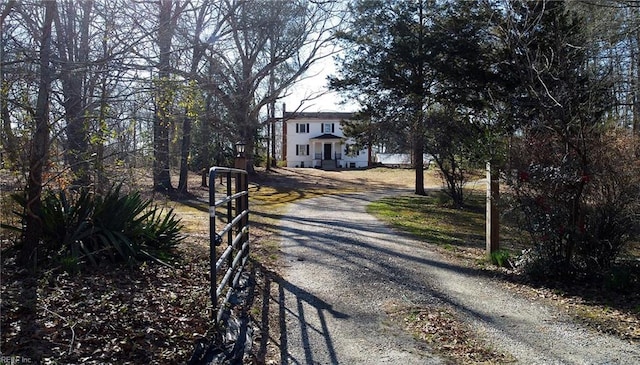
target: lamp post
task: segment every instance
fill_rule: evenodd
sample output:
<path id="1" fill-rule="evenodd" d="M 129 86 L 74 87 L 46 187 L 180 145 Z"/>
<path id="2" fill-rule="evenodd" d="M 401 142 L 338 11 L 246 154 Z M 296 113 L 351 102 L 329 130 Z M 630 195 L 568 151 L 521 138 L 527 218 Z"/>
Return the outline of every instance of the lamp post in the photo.
<path id="1" fill-rule="evenodd" d="M 235 144 L 236 149 L 235 164 L 235 168 L 241 170 L 246 170 L 245 143 L 240 141 Z M 247 177 L 246 173 L 237 173 L 233 175 L 235 175 L 236 193 L 243 191 L 247 188 Z M 241 197 L 236 199 L 235 205 L 236 209 L 236 214 L 238 215 L 245 210 L 248 209 L 248 200 Z M 248 222 L 248 218 L 246 216 L 242 219 L 240 227 L 246 226 Z M 243 242 L 247 239 L 246 232 L 244 235 Z M 241 233 L 243 229 L 239 228 L 238 229 L 237 233 Z"/>
<path id="2" fill-rule="evenodd" d="M 235 144 L 236 149 L 235 164 L 235 168 L 245 170 L 246 168 L 245 146 L 247 146 L 242 142 L 240 141 Z"/>

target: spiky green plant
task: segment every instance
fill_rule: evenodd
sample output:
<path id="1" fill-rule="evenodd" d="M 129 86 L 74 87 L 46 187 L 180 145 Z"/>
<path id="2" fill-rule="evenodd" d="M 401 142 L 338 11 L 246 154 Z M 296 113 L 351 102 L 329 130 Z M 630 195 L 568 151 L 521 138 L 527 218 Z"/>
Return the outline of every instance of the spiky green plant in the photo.
<path id="1" fill-rule="evenodd" d="M 102 195 L 96 195 L 87 190 L 75 192 L 45 192 L 40 216 L 43 224 L 43 248 L 48 254 L 81 262 L 88 261 L 94 265 L 106 258 L 115 261 L 133 262 L 137 260 L 149 258 L 153 254 L 164 255 L 178 244 L 183 238 L 180 232 L 182 226 L 171 209 L 165 214 L 163 208 L 151 204 L 151 200 L 142 199 L 138 192 L 122 194 L 120 185 L 114 186 Z M 26 209 L 26 200 L 21 196 L 15 196 L 16 202 Z M 16 213 L 23 218 L 25 213 Z"/>

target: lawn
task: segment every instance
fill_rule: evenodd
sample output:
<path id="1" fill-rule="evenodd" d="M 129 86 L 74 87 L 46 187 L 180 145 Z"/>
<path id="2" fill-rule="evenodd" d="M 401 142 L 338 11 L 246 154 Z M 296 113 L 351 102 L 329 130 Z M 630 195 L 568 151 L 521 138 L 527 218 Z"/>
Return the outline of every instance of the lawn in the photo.
<path id="1" fill-rule="evenodd" d="M 431 191 L 425 196 L 409 195 L 405 196 L 384 198 L 371 204 L 368 208 L 368 212 L 382 218 L 393 226 L 403 231 L 408 232 L 426 242 L 433 243 L 445 247 L 470 248 L 483 246 L 485 237 L 483 201 L 476 195 L 467 199 L 468 209 L 456 209 L 451 207 L 445 195 L 439 191 Z"/>

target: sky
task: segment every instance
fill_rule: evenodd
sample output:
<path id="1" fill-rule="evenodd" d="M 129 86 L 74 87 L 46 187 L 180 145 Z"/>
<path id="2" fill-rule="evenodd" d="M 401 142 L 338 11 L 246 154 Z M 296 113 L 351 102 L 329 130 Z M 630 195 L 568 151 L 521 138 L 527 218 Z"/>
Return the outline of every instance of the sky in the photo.
<path id="1" fill-rule="evenodd" d="M 358 110 L 358 104 L 353 102 L 340 105 L 341 97 L 337 92 L 328 92 L 328 84 L 327 77 L 336 73 L 336 68 L 332 56 L 321 60 L 310 68 L 303 80 L 302 80 L 291 89 L 291 95 L 282 100 L 286 105 L 287 111 L 293 111 L 305 97 L 314 96 L 326 92 L 320 97 L 305 101 L 299 111 L 312 112 L 354 112 Z"/>

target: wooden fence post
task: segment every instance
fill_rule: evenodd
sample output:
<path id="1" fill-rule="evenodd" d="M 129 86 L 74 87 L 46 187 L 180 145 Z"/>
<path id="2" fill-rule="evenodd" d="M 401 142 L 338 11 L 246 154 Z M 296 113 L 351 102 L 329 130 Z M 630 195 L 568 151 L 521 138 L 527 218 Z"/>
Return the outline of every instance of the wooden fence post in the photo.
<path id="1" fill-rule="evenodd" d="M 499 171 L 491 166 L 491 162 L 487 162 L 486 167 L 487 184 L 486 207 L 486 253 L 489 258 L 493 252 L 494 253 L 500 249 L 499 238 L 499 232 L 500 226 L 499 217 L 499 213 L 497 205 L 499 200 Z"/>

